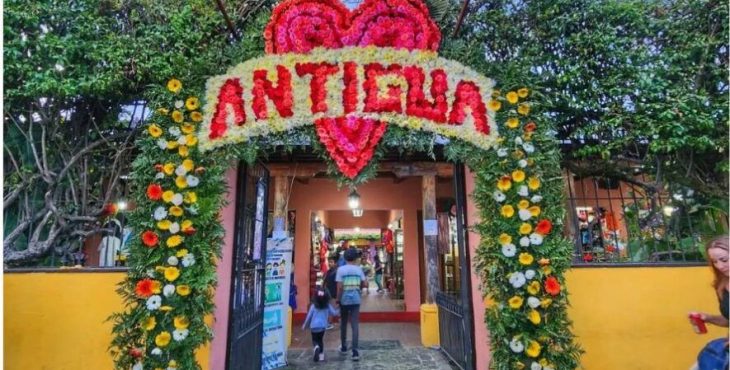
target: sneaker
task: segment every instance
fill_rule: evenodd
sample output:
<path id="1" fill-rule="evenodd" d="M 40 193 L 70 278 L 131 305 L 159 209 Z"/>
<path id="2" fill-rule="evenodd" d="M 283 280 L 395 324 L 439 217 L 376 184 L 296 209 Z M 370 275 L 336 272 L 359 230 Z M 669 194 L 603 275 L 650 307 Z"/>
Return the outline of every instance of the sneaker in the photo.
<path id="1" fill-rule="evenodd" d="M 314 348 L 314 352 L 313 361 L 316 362 L 320 361 L 320 357 L 322 353 L 322 352 L 319 346 L 315 346 Z"/>
<path id="2" fill-rule="evenodd" d="M 325 361 L 325 356 L 324 352 L 323 352 L 319 354 L 319 361 Z"/>
<path id="3" fill-rule="evenodd" d="M 345 346 L 341 346 L 339 350 L 340 354 L 347 354 L 347 347 Z"/>
<path id="4" fill-rule="evenodd" d="M 358 351 L 353 349 L 352 354 L 352 360 L 355 361 L 359 361 L 360 359 L 359 353 Z"/>
<path id="5" fill-rule="evenodd" d="M 330 324 L 327 325 L 326 330 L 330 330 L 334 329 L 334 325 L 330 323 Z"/>

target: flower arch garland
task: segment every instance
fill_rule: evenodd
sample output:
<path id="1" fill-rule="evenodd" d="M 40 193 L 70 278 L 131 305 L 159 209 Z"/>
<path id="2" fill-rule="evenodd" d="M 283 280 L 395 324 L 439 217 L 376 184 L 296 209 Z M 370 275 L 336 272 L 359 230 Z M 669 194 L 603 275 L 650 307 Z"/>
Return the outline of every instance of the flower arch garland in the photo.
<path id="1" fill-rule="evenodd" d="M 129 274 L 118 290 L 126 302 L 126 311 L 114 314 L 114 338 L 111 347 L 117 369 L 198 369 L 194 351 L 213 337 L 208 317 L 212 312 L 216 273 L 215 260 L 219 256 L 223 232 L 218 215 L 226 192 L 223 175 L 231 158 L 243 158 L 251 163 L 274 147 L 294 145 L 295 137 L 306 137 L 342 183 L 361 183 L 374 175 L 378 159 L 387 146 L 399 145 L 418 150 L 433 150 L 436 134 L 451 140 L 445 148 L 448 159 L 463 161 L 476 176 L 476 190 L 471 195 L 480 210 L 481 222 L 472 227 L 482 238 L 473 262 L 488 303 L 486 321 L 491 336 L 492 368 L 544 370 L 577 368 L 581 351 L 572 334 L 566 312 L 568 302 L 563 276 L 570 263 L 571 245 L 556 231 L 563 221 L 562 180 L 559 169 L 559 154 L 550 123 L 538 121 L 539 94 L 522 86 L 504 87 L 505 95 L 483 83 L 464 93 L 464 99 L 483 100 L 490 127 L 489 151 L 460 130 L 426 130 L 421 119 L 395 125 L 384 123 L 381 116 L 327 119 L 313 126 L 270 120 L 274 129 L 239 136 L 230 142 L 243 142 L 247 145 L 222 145 L 215 151 L 203 152 L 199 146 L 215 132 L 215 109 L 221 95 L 211 98 L 210 82 L 203 112 L 198 92 L 174 78 L 149 92 L 156 109 L 139 144 L 141 153 L 133 165 L 137 208 L 129 218 L 138 235 L 132 240 Z M 435 51 L 441 35 L 420 0 L 368 0 L 351 14 L 335 0 L 289 0 L 278 5 L 265 32 L 267 51 L 278 58 L 296 58 L 291 51 L 310 56 L 322 47 L 353 47 L 397 60 L 405 55 L 420 55 L 418 50 Z M 286 111 L 287 90 L 276 89 L 283 75 L 274 78 L 264 73 L 259 80 L 259 107 L 227 106 L 221 123 L 233 128 L 243 115 Z M 215 93 L 225 92 L 233 100 L 247 96 L 239 84 L 223 91 L 217 82 Z M 464 121 L 478 127 L 478 103 L 461 112 L 473 115 Z M 435 99 L 421 108 L 443 112 Z M 341 145 L 333 132 L 339 132 L 354 149 Z M 399 82 L 390 80 L 384 85 L 389 95 Z M 409 104 L 397 96 L 408 95 L 406 87 L 395 94 L 402 106 Z M 394 27 L 403 31 L 397 34 L 387 31 Z M 459 95 L 450 94 L 452 106 Z M 320 101 L 334 102 L 325 95 Z M 301 32 L 283 32 L 290 28 Z M 255 101 L 255 87 L 250 98 Z"/>

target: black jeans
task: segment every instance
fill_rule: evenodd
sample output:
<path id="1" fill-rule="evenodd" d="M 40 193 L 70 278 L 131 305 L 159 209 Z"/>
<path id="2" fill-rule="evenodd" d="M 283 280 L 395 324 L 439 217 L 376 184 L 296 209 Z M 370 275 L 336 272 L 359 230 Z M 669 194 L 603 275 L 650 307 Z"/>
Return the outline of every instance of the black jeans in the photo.
<path id="1" fill-rule="evenodd" d="M 359 324 L 360 304 L 354 305 L 340 305 L 341 324 L 340 329 L 342 347 L 346 347 L 347 331 L 347 323 L 349 318 L 352 329 L 352 350 L 358 350 L 359 332 Z"/>
<path id="2" fill-rule="evenodd" d="M 323 331 L 319 332 L 311 332 L 312 340 L 314 346 L 319 346 L 319 348 L 323 351 L 324 351 L 324 347 L 323 340 L 325 332 L 326 331 Z"/>

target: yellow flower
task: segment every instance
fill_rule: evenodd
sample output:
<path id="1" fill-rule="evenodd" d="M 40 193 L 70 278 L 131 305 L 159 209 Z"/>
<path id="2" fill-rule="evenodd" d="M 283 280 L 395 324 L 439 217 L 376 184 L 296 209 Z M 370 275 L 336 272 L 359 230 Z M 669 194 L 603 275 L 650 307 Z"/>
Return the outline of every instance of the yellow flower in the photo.
<path id="1" fill-rule="evenodd" d="M 199 122 L 203 120 L 203 117 L 201 113 L 196 111 L 197 112 L 192 112 L 190 115 L 191 120 L 195 122 Z"/>
<path id="2" fill-rule="evenodd" d="M 510 308 L 515 309 L 517 309 L 521 307 L 523 303 L 523 298 L 519 296 L 513 296 L 508 301 Z"/>
<path id="3" fill-rule="evenodd" d="M 184 220 L 181 224 L 181 230 L 183 230 L 183 231 L 193 226 L 193 222 L 190 220 Z"/>
<path id="4" fill-rule="evenodd" d="M 167 149 L 173 149 L 178 148 L 179 145 L 177 141 L 168 141 L 167 144 Z"/>
<path id="5" fill-rule="evenodd" d="M 491 97 L 494 99 L 500 96 L 501 92 L 499 89 L 494 89 L 491 94 Z"/>
<path id="6" fill-rule="evenodd" d="M 194 168 L 194 162 L 190 159 L 185 159 L 184 161 L 183 159 L 182 165 L 185 170 L 189 172 L 193 170 Z"/>
<path id="7" fill-rule="evenodd" d="M 500 102 L 497 100 L 490 100 L 488 103 L 488 108 L 493 111 L 499 111 L 501 108 L 501 102 Z"/>
<path id="8" fill-rule="evenodd" d="M 164 305 L 159 308 L 160 311 L 164 312 L 168 312 L 173 310 L 173 307 L 172 307 L 168 305 Z"/>
<path id="9" fill-rule="evenodd" d="M 181 131 L 185 134 L 191 134 L 195 132 L 195 126 L 189 123 L 184 123 L 181 127 Z"/>
<path id="10" fill-rule="evenodd" d="M 526 88 L 520 88 L 517 92 L 518 96 L 521 98 L 525 98 L 528 96 L 529 92 L 530 91 Z"/>
<path id="11" fill-rule="evenodd" d="M 147 331 L 153 330 L 156 326 L 156 321 L 155 317 L 151 316 L 150 316 L 142 322 L 142 328 Z"/>
<path id="12" fill-rule="evenodd" d="M 539 356 L 542 348 L 540 344 L 536 341 L 530 341 L 525 351 L 525 354 L 530 357 L 534 358 Z"/>
<path id="13" fill-rule="evenodd" d="M 170 91 L 174 93 L 178 93 L 182 88 L 182 84 L 179 80 L 172 78 L 174 79 L 170 79 L 167 83 L 167 89 Z"/>
<path id="14" fill-rule="evenodd" d="M 534 257 L 531 254 L 524 252 L 519 254 L 519 262 L 523 265 L 530 265 L 534 261 Z"/>
<path id="15" fill-rule="evenodd" d="M 155 339 L 155 344 L 159 347 L 165 347 L 169 344 L 171 339 L 171 335 L 169 332 L 165 331 L 156 336 Z"/>
<path id="16" fill-rule="evenodd" d="M 175 193 L 173 191 L 169 190 L 164 192 L 163 193 L 162 197 L 164 202 L 169 203 L 172 201 Z"/>
<path id="17" fill-rule="evenodd" d="M 531 322 L 535 325 L 537 325 L 541 323 L 541 317 L 538 311 L 534 310 L 530 310 L 527 315 L 530 322 Z M 535 357 L 537 356 L 533 356 L 531 357 Z"/>
<path id="18" fill-rule="evenodd" d="M 175 206 L 171 206 L 173 207 L 170 207 L 169 211 L 172 216 L 179 217 L 183 215 L 183 210 L 181 207 Z"/>
<path id="19" fill-rule="evenodd" d="M 515 212 L 514 208 L 510 205 L 505 205 L 501 207 L 501 215 L 506 218 L 512 218 Z"/>
<path id="20" fill-rule="evenodd" d="M 172 368 L 176 368 L 177 366 L 177 362 L 174 360 L 170 360 L 168 363 L 168 367 Z"/>
<path id="21" fill-rule="evenodd" d="M 526 365 L 523 363 L 518 361 L 515 365 L 515 368 L 518 370 L 520 370 L 525 369 Z"/>
<path id="22" fill-rule="evenodd" d="M 188 319 L 184 316 L 176 316 L 173 321 L 174 321 L 174 327 L 177 329 L 184 329 L 188 328 L 190 323 Z"/>
<path id="23" fill-rule="evenodd" d="M 517 93 L 513 91 L 511 91 L 507 93 L 506 96 L 507 101 L 511 104 L 515 104 L 517 103 L 519 98 Z"/>
<path id="24" fill-rule="evenodd" d="M 164 273 L 165 279 L 171 282 L 176 280 L 180 275 L 180 271 L 177 267 L 171 266 L 167 267 L 166 266 Z"/>
<path id="25" fill-rule="evenodd" d="M 502 245 L 508 244 L 512 242 L 512 238 L 509 234 L 503 233 L 499 235 L 499 243 Z"/>
<path id="26" fill-rule="evenodd" d="M 178 250 L 177 254 L 176 252 L 176 257 L 181 258 L 188 254 L 188 250 L 183 248 L 183 249 Z"/>
<path id="27" fill-rule="evenodd" d="M 153 280 L 152 285 L 152 289 L 151 289 L 154 294 L 158 294 L 160 293 L 162 288 L 162 284 L 161 282 L 157 280 Z"/>
<path id="28" fill-rule="evenodd" d="M 544 367 L 546 367 L 550 365 L 548 361 L 544 358 L 539 360 L 539 364 Z"/>
<path id="29" fill-rule="evenodd" d="M 525 173 L 521 170 L 517 170 L 512 172 L 512 179 L 516 182 L 521 182 L 525 180 Z"/>
<path id="30" fill-rule="evenodd" d="M 535 217 L 539 216 L 541 213 L 541 208 L 538 206 L 533 206 L 529 208 L 529 210 L 532 216 Z"/>
<path id="31" fill-rule="evenodd" d="M 190 97 L 186 99 L 185 105 L 187 109 L 191 111 L 195 110 L 199 108 L 199 99 L 196 97 Z"/>
<path id="32" fill-rule="evenodd" d="M 518 149 L 511 153 L 513 158 L 518 160 L 523 158 L 525 155 L 526 154 L 522 151 Z"/>
<path id="33" fill-rule="evenodd" d="M 181 236 L 177 235 L 172 235 L 174 236 L 171 236 L 167 239 L 166 244 L 169 247 L 173 248 L 178 246 L 183 242 L 183 238 Z"/>
<path id="34" fill-rule="evenodd" d="M 157 228 L 161 230 L 167 230 L 169 229 L 171 225 L 171 221 L 167 220 L 162 220 L 158 222 L 157 223 Z"/>
<path id="35" fill-rule="evenodd" d="M 519 114 L 524 115 L 528 115 L 530 111 L 530 107 L 529 104 L 525 103 L 521 103 L 518 107 L 517 110 Z"/>
<path id="36" fill-rule="evenodd" d="M 155 138 L 157 138 L 161 136 L 163 132 L 161 128 L 157 125 L 156 124 L 152 124 L 148 127 L 148 131 L 151 136 Z"/>
<path id="37" fill-rule="evenodd" d="M 507 127 L 511 129 L 517 128 L 519 125 L 520 124 L 519 119 L 515 118 L 509 118 L 506 122 Z"/>
<path id="38" fill-rule="evenodd" d="M 196 203 L 197 201 L 197 194 L 194 192 L 186 192 L 184 196 L 184 202 L 188 204 Z"/>
<path id="39" fill-rule="evenodd" d="M 187 157 L 189 154 L 189 150 L 187 146 L 180 146 L 178 149 L 178 154 L 182 157 Z"/>
<path id="40" fill-rule="evenodd" d="M 519 229 L 520 234 L 527 235 L 528 233 L 529 235 L 532 230 L 532 226 L 528 223 L 522 223 Z"/>
<path id="41" fill-rule="evenodd" d="M 530 178 L 528 181 L 528 187 L 532 190 L 536 190 L 540 188 L 541 184 L 540 180 L 536 177 L 530 177 Z"/>
<path id="42" fill-rule="evenodd" d="M 177 110 L 174 110 L 171 115 L 172 120 L 177 123 L 182 123 L 184 119 L 183 113 Z"/>
<path id="43" fill-rule="evenodd" d="M 542 308 L 546 308 L 550 306 L 552 302 L 552 299 L 548 298 L 546 298 L 541 300 L 541 304 L 540 304 Z"/>
<path id="44" fill-rule="evenodd" d="M 165 108 L 159 108 L 155 111 L 158 111 L 156 112 L 162 115 L 167 115 L 169 114 L 169 110 Z"/>
<path id="45" fill-rule="evenodd" d="M 189 146 L 193 146 L 197 144 L 198 140 L 196 136 L 191 134 L 189 134 L 185 136 L 186 138 L 186 145 Z"/>
<path id="46" fill-rule="evenodd" d="M 511 188 L 512 184 L 510 177 L 507 176 L 503 176 L 498 182 L 497 186 L 499 190 L 503 191 L 507 191 Z"/>
<path id="47" fill-rule="evenodd" d="M 532 295 L 535 295 L 539 293 L 541 288 L 540 284 L 538 281 L 534 281 L 528 285 L 527 288 L 528 293 Z"/>
<path id="48" fill-rule="evenodd" d="M 187 182 L 186 177 L 182 176 L 177 176 L 175 180 L 175 183 L 177 187 L 182 189 L 187 187 Z"/>
<path id="49" fill-rule="evenodd" d="M 163 170 L 166 175 L 171 175 L 174 173 L 175 169 L 175 165 L 172 163 L 168 162 L 163 166 Z"/>
<path id="50" fill-rule="evenodd" d="M 529 206 L 529 202 L 530 201 L 522 199 L 518 204 L 518 208 L 521 209 L 527 209 Z"/>
<path id="51" fill-rule="evenodd" d="M 190 294 L 191 292 L 191 288 L 187 285 L 179 285 L 176 287 L 176 291 L 178 295 L 182 296 L 186 296 Z"/>
<path id="52" fill-rule="evenodd" d="M 542 270 L 545 275 L 550 275 L 552 272 L 552 267 L 550 266 L 544 266 L 543 265 Z"/>

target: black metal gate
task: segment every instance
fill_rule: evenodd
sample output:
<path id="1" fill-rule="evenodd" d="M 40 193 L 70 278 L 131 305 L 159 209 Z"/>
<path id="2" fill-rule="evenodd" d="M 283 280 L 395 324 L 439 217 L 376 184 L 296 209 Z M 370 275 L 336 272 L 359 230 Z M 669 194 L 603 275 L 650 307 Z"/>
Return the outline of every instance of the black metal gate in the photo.
<path id="1" fill-rule="evenodd" d="M 456 206 L 457 238 L 459 250 L 460 286 L 460 292 L 456 294 L 448 294 L 438 291 L 435 298 L 438 308 L 440 345 L 442 350 L 461 370 L 474 370 L 473 337 L 473 326 L 471 288 L 471 273 L 469 251 L 466 241 L 466 231 L 465 210 L 466 206 L 465 187 L 465 174 L 463 165 L 457 164 L 454 168 L 454 183 L 456 199 Z"/>
<path id="2" fill-rule="evenodd" d="M 261 164 L 250 166 L 242 162 L 239 166 L 236 193 L 236 211 L 232 274 L 226 366 L 227 370 L 260 370 L 262 365 L 261 351 L 262 347 L 266 247 L 267 209 L 269 174 L 267 169 Z"/>

